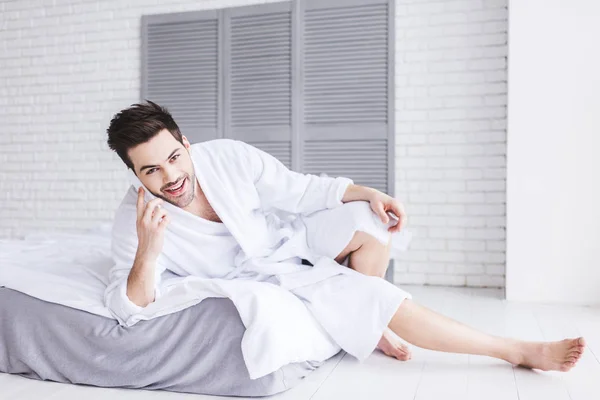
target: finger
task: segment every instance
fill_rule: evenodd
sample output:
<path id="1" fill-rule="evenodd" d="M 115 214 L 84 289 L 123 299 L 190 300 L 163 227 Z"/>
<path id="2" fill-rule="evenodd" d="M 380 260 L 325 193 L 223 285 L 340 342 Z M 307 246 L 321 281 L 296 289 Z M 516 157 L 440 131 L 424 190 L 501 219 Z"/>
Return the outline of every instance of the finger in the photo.
<path id="1" fill-rule="evenodd" d="M 169 214 L 167 214 L 159 221 L 158 225 L 160 229 L 161 228 L 165 227 L 169 224 L 170 220 L 170 218 Z"/>
<path id="2" fill-rule="evenodd" d="M 393 233 L 398 232 L 400 229 L 400 220 L 395 218 L 393 218 L 396 222 L 395 221 L 395 225 L 389 227 L 388 230 L 389 231 Z"/>
<path id="3" fill-rule="evenodd" d="M 399 225 L 399 220 L 393 219 L 397 221 L 395 224 L 395 225 L 389 227 L 388 230 L 389 232 L 394 233 L 399 231 L 400 230 Z"/>
<path id="4" fill-rule="evenodd" d="M 395 232 L 399 232 L 402 228 L 403 227 L 402 220 L 401 218 L 398 218 L 396 224 L 389 229 L 391 233 L 392 232 L 395 233 Z"/>
<path id="5" fill-rule="evenodd" d="M 157 205 L 157 207 L 152 218 L 152 224 L 158 224 L 163 217 L 163 216 L 167 214 L 167 211 L 162 208 L 159 208 Z"/>
<path id="6" fill-rule="evenodd" d="M 394 219 L 397 221 L 394 226 L 390 227 L 389 231 L 393 233 L 398 232 L 404 227 L 405 222 L 406 218 L 404 209 L 402 204 L 398 202 L 394 202 L 393 206 L 392 204 L 393 209 Z"/>
<path id="7" fill-rule="evenodd" d="M 164 201 L 160 198 L 155 198 L 147 203 L 146 205 L 147 209 L 148 207 L 152 207 L 154 211 L 154 207 L 157 205 L 162 205 L 162 204 Z"/>
<path id="8" fill-rule="evenodd" d="M 404 212 L 401 217 L 399 230 L 405 227 L 407 222 L 407 216 Z"/>
<path id="9" fill-rule="evenodd" d="M 406 219 L 406 213 L 404 209 L 404 207 L 400 202 L 396 201 L 394 201 L 392 205 L 392 208 L 394 213 L 398 218 L 398 223 L 396 226 L 398 231 L 402 229 L 405 225 Z"/>
<path id="10" fill-rule="evenodd" d="M 137 216 L 139 220 L 142 217 L 144 209 L 144 191 L 143 187 L 140 186 L 138 189 L 137 206 L 136 205 L 137 211 Z"/>
<path id="11" fill-rule="evenodd" d="M 389 217 L 386 213 L 383 203 L 379 203 L 378 209 L 378 213 L 383 223 L 388 223 L 389 221 Z"/>
<path id="12" fill-rule="evenodd" d="M 162 206 L 161 204 L 157 204 L 152 211 L 151 216 L 151 220 L 153 220 L 156 214 L 161 210 L 162 210 Z"/>
<path id="13" fill-rule="evenodd" d="M 404 228 L 406 226 L 407 220 L 407 215 L 403 208 L 400 216 L 399 225 L 399 230 Z"/>
<path id="14" fill-rule="evenodd" d="M 154 217 L 158 211 L 163 210 L 162 201 L 161 202 L 157 202 L 153 210 L 152 211 L 151 215 L 151 219 L 154 218 Z"/>
<path id="15" fill-rule="evenodd" d="M 146 204 L 146 208 L 143 216 L 143 220 L 148 224 L 150 223 L 154 212 L 157 206 L 159 208 L 161 201 L 162 203 L 162 199 L 157 199 L 152 200 Z M 161 200 L 160 202 L 154 200 Z"/>

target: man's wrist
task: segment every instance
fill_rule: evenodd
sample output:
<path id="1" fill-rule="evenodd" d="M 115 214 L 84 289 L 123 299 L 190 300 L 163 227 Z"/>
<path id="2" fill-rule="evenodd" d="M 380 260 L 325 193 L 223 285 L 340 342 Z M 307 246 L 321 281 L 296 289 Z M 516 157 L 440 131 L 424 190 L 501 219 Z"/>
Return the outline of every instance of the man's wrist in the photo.
<path id="1" fill-rule="evenodd" d="M 157 262 L 158 256 L 145 252 L 144 252 L 139 249 L 137 250 L 134 260 L 134 264 L 138 264 L 138 265 L 146 267 L 146 266 L 154 264 Z"/>
<path id="2" fill-rule="evenodd" d="M 343 196 L 342 201 L 344 203 L 352 201 L 364 200 L 365 201 L 370 201 L 371 198 L 377 190 L 369 187 L 353 184 L 349 184 Z"/>

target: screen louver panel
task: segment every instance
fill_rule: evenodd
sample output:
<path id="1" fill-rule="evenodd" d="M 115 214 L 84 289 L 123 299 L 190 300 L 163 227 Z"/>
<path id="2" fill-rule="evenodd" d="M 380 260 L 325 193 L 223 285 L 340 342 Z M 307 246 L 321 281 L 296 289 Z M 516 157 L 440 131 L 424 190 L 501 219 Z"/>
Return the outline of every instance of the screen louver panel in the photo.
<path id="1" fill-rule="evenodd" d="M 226 28 L 228 35 L 225 46 L 227 60 L 226 79 L 226 136 L 245 141 L 275 156 L 289 168 L 291 163 L 292 77 L 292 34 L 291 5 L 286 3 L 236 9 L 226 12 Z"/>
<path id="2" fill-rule="evenodd" d="M 372 187 L 386 193 L 391 193 L 390 166 L 392 151 L 389 151 L 390 141 L 390 61 L 390 7 L 387 1 L 366 0 L 360 1 L 315 0 L 307 1 L 304 9 L 302 65 L 303 80 L 302 151 L 302 172 L 318 175 L 324 173 L 330 176 L 345 176 L 353 179 L 356 184 Z"/>
<path id="3" fill-rule="evenodd" d="M 368 123 L 387 123 L 387 109 L 388 95 L 387 91 L 388 75 L 387 65 L 388 53 L 387 4 L 371 4 L 371 5 L 310 9 L 306 10 L 304 28 L 304 120 L 306 124 L 321 125 Z"/>
<path id="4" fill-rule="evenodd" d="M 145 86 L 144 97 L 168 108 L 183 134 L 192 142 L 196 142 L 213 139 L 219 137 L 218 130 L 219 102 L 218 97 L 219 87 L 218 70 L 219 66 L 218 41 L 218 21 L 215 13 L 215 18 L 190 21 L 179 21 L 160 23 L 147 23 L 146 27 L 147 31 L 145 57 Z"/>
<path id="5" fill-rule="evenodd" d="M 386 140 L 346 140 L 344 141 L 305 141 L 304 146 L 304 172 L 319 175 L 323 173 L 329 176 L 346 176 L 353 179 L 355 184 L 368 186 L 386 192 L 388 179 L 387 172 L 387 155 L 388 149 Z"/>
<path id="6" fill-rule="evenodd" d="M 291 142 L 275 141 L 248 141 L 248 143 L 274 156 L 280 161 L 287 167 L 291 169 Z"/>

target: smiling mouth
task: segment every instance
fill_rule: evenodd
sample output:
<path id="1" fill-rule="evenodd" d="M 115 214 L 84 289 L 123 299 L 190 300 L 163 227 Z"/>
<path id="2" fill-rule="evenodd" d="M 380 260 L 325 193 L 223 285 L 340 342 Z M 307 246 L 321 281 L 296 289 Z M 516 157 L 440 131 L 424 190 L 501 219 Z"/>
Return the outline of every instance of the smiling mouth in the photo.
<path id="1" fill-rule="evenodd" d="M 165 189 L 165 193 L 166 192 L 172 195 L 178 195 L 182 194 L 185 189 L 187 185 L 186 183 L 187 179 L 188 178 L 184 178 L 184 179 L 181 183 L 170 189 Z"/>

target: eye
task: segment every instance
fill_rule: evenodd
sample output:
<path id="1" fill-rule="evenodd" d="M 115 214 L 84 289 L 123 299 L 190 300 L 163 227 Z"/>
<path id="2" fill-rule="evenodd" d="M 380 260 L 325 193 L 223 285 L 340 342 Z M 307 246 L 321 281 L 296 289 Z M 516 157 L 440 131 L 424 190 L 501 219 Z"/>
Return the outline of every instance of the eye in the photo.
<path id="1" fill-rule="evenodd" d="M 146 174 L 147 175 L 151 174 L 156 168 L 151 168 L 153 169 L 149 169 Z M 177 154 L 175 155 L 170 159 L 172 160 L 176 160 L 180 155 L 181 154 Z"/>

